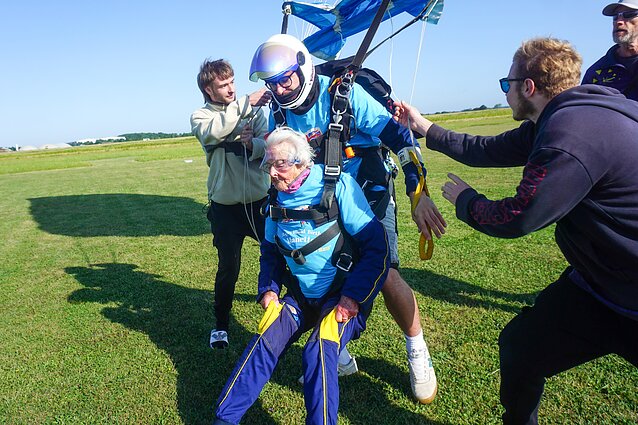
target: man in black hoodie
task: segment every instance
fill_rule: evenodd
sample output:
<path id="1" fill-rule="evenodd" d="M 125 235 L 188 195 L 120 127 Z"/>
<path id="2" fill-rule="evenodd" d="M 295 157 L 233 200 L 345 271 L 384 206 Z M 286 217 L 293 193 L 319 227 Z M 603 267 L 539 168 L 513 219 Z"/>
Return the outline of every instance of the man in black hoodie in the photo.
<path id="1" fill-rule="evenodd" d="M 505 327 L 499 338 L 501 373 L 501 401 L 505 409 L 502 420 L 507 424 L 535 424 L 546 378 L 606 354 L 616 353 L 638 367 L 638 165 L 638 102 L 628 100 L 615 89 L 593 85 L 579 85 L 581 57 L 568 43 L 548 38 L 525 41 L 515 54 L 508 76 L 499 81 L 516 120 L 525 120 L 519 128 L 495 136 L 483 137 L 456 133 L 442 128 L 422 117 L 416 109 L 404 103 L 396 103 L 395 119 L 426 136 L 428 148 L 439 151 L 464 164 L 479 167 L 503 167 L 524 166 L 523 177 L 514 196 L 496 201 L 489 200 L 452 173 L 442 189 L 444 197 L 455 205 L 458 218 L 485 234 L 505 238 L 519 237 L 556 223 L 555 238 L 570 265 L 559 279 L 540 293 L 533 307 L 526 308 Z"/>

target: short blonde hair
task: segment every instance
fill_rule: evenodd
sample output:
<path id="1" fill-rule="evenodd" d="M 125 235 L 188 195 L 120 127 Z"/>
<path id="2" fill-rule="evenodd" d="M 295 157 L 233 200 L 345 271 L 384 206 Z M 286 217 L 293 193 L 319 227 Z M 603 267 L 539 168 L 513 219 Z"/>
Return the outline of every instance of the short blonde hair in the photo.
<path id="1" fill-rule="evenodd" d="M 294 150 L 291 154 L 296 163 L 298 163 L 304 166 L 308 166 L 313 162 L 315 155 L 313 148 L 309 144 L 305 135 L 290 128 L 289 127 L 281 126 L 272 131 L 265 140 L 265 149 L 267 150 L 282 143 L 288 143 Z"/>
<path id="2" fill-rule="evenodd" d="M 517 78 L 529 78 L 533 80 L 538 90 L 550 99 L 564 91 L 580 84 L 580 72 L 582 64 L 582 58 L 569 42 L 551 38 L 535 38 L 522 43 L 521 47 L 515 52 L 513 59 Z"/>

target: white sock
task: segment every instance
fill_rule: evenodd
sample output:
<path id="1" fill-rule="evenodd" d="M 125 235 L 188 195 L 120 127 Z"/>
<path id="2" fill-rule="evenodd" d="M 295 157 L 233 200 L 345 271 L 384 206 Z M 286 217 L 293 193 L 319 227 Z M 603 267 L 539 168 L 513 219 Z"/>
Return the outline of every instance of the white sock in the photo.
<path id="1" fill-rule="evenodd" d="M 339 355 L 338 362 L 338 363 L 342 365 L 346 365 L 350 362 L 352 357 L 348 351 L 346 345 L 341 351 Z"/>
<path id="2" fill-rule="evenodd" d="M 410 353 L 415 350 L 421 350 L 425 349 L 427 353 L 428 349 L 426 343 L 424 339 L 422 330 L 415 336 L 411 337 L 407 335 L 404 335 L 406 340 L 406 352 Z"/>

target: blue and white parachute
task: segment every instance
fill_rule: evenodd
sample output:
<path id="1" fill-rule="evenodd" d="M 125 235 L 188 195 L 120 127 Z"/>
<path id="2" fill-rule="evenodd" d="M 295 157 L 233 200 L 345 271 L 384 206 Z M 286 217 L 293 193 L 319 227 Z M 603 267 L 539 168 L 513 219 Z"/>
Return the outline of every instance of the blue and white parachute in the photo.
<path id="1" fill-rule="evenodd" d="M 344 46 L 347 37 L 368 29 L 383 0 L 343 0 L 332 7 L 321 4 L 313 4 L 297 1 L 285 1 L 283 5 L 284 10 L 289 9 L 291 14 L 318 27 L 318 31 L 303 40 L 304 43 L 312 55 L 325 60 L 330 60 L 335 58 Z M 417 1 L 413 0 L 392 0 L 389 5 L 383 17 L 383 21 L 404 12 L 429 23 L 436 24 L 441 16 L 444 0 Z"/>

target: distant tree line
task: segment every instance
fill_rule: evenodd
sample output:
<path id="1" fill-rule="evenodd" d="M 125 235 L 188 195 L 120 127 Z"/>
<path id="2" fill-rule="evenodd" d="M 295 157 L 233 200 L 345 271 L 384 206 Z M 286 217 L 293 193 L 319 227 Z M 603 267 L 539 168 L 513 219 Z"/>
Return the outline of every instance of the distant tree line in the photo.
<path id="1" fill-rule="evenodd" d="M 497 109 L 508 108 L 508 106 L 505 106 L 499 103 L 495 105 L 491 108 L 487 107 L 486 105 L 482 105 L 478 107 L 472 108 L 467 108 L 460 111 L 442 111 L 436 112 L 433 114 L 442 114 L 458 112 L 462 112 L 477 111 L 491 109 Z"/>
<path id="2" fill-rule="evenodd" d="M 185 137 L 192 136 L 192 133 L 188 132 L 189 133 L 167 133 L 160 132 L 156 133 L 130 133 L 118 135 L 118 137 L 125 137 L 127 141 L 136 141 L 148 139 L 152 140 L 155 139 L 163 139 L 172 138 Z"/>
<path id="3" fill-rule="evenodd" d="M 184 137 L 192 136 L 192 133 L 166 133 L 160 132 L 154 133 L 147 132 L 143 133 L 129 133 L 116 136 L 118 138 L 106 138 L 87 141 L 80 141 L 70 142 L 69 145 L 73 146 L 77 146 L 89 144 L 97 144 L 114 143 L 145 140 L 162 139 Z"/>

